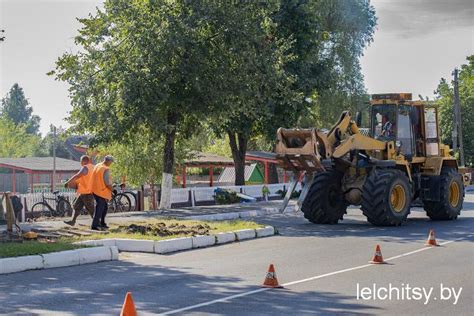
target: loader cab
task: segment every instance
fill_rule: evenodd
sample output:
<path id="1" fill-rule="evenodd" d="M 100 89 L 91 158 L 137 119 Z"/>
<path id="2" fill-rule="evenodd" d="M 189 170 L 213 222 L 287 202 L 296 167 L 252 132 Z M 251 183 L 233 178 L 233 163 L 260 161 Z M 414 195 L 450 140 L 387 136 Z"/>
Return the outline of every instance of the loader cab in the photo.
<path id="1" fill-rule="evenodd" d="M 413 107 L 409 102 L 411 99 L 411 94 L 401 93 L 403 94 L 381 94 L 372 96 L 371 129 L 371 136 L 376 139 L 383 141 L 394 141 L 398 151 L 407 158 L 419 155 L 416 145 L 416 135 L 417 127 L 421 126 L 421 116 L 417 116 Z M 420 133 L 419 137 L 423 137 Z"/>
<path id="2" fill-rule="evenodd" d="M 394 141 L 398 151 L 407 158 L 414 157 L 427 157 L 440 155 L 440 141 L 437 108 L 427 101 L 412 101 L 410 93 L 402 93 L 398 94 L 377 94 L 372 96 L 371 105 L 372 105 L 371 118 L 371 136 L 376 139 L 384 141 Z"/>

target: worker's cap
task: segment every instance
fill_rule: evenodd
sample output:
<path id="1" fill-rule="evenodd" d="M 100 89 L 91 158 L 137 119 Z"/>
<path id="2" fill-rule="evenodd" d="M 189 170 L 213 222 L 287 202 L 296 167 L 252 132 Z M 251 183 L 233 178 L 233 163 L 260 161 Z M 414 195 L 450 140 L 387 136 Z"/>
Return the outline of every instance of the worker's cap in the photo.
<path id="1" fill-rule="evenodd" d="M 104 157 L 104 161 L 109 162 L 114 162 L 114 157 L 111 155 L 107 155 Z"/>

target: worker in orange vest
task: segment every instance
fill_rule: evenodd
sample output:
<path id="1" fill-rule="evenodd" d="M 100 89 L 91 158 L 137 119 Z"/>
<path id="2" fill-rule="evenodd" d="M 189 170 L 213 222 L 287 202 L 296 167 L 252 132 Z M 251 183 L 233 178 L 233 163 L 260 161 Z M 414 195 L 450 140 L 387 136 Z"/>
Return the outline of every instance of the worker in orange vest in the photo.
<path id="1" fill-rule="evenodd" d="M 73 206 L 74 212 L 72 219 L 68 221 L 63 221 L 67 224 L 73 226 L 75 225 L 77 218 L 80 214 L 83 208 L 85 207 L 90 216 L 93 217 L 94 211 L 94 197 L 92 193 L 92 180 L 93 166 L 90 157 L 85 155 L 80 158 L 81 168 L 78 173 L 77 173 L 65 183 L 65 188 L 76 188 L 77 195 L 73 202 Z"/>
<path id="2" fill-rule="evenodd" d="M 92 223 L 91 228 L 93 230 L 103 230 L 109 228 L 105 222 L 105 218 L 107 213 L 107 204 L 112 198 L 112 189 L 113 191 L 111 175 L 109 168 L 114 160 L 112 156 L 108 155 L 104 157 L 103 161 L 95 166 L 92 172 L 92 192 L 94 196 L 96 202 L 96 206 Z"/>

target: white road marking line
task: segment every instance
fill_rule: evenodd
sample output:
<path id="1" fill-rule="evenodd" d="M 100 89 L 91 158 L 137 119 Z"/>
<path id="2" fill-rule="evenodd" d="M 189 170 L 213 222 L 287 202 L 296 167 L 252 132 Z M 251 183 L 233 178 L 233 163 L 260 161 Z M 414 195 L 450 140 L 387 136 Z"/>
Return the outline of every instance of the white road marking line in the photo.
<path id="1" fill-rule="evenodd" d="M 160 315 L 168 315 L 177 313 L 194 309 L 205 306 L 212 305 L 218 303 L 227 301 L 236 298 L 250 295 L 270 290 L 270 288 L 261 288 L 256 290 L 245 292 L 238 294 L 230 296 L 224 297 L 223 298 L 210 301 L 194 305 L 178 309 L 159 314 Z"/>
<path id="2" fill-rule="evenodd" d="M 168 311 L 158 315 L 169 315 L 195 309 L 206 306 L 212 305 L 218 303 L 225 302 L 237 298 L 259 293 L 266 291 L 271 290 L 271 288 L 262 288 L 254 290 L 245 292 L 209 301 L 194 305 L 189 306 L 174 310 Z M 293 285 L 307 282 L 343 273 L 361 269 L 369 267 L 375 264 L 365 264 L 359 266 L 353 267 L 332 272 L 308 278 L 282 284 L 284 286 L 289 286 Z M 385 259 L 385 261 L 389 261 L 404 257 L 424 251 L 435 248 L 426 246 L 426 247 Z M 443 246 L 463 239 L 464 237 L 441 243 L 438 245 Z"/>

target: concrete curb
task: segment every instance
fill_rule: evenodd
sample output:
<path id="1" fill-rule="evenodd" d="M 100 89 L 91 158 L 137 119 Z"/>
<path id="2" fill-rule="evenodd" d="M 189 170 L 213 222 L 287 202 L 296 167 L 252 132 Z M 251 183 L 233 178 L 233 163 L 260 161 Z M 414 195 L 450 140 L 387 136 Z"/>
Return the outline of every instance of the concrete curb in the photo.
<path id="1" fill-rule="evenodd" d="M 223 233 L 219 233 L 215 235 L 216 237 L 216 244 L 223 244 L 232 242 L 236 241 L 236 237 L 235 233 L 231 232 L 225 233 L 224 231 Z"/>
<path id="2" fill-rule="evenodd" d="M 216 243 L 216 239 L 215 235 L 205 235 L 201 236 L 193 236 L 192 239 L 192 248 L 201 248 L 205 247 L 212 246 Z"/>
<path id="3" fill-rule="evenodd" d="M 279 213 L 279 210 L 276 208 L 268 208 L 268 207 L 261 210 L 255 210 L 238 212 L 234 212 L 215 214 L 197 215 L 184 217 L 184 219 L 191 220 L 217 221 L 241 219 L 247 219 L 253 217 L 275 214 Z"/>
<path id="4" fill-rule="evenodd" d="M 153 253 L 154 252 L 155 242 L 152 240 L 147 240 L 125 239 L 115 239 L 116 244 L 117 248 L 121 251 L 138 252 L 149 252 Z"/>
<path id="5" fill-rule="evenodd" d="M 275 229 L 271 226 L 265 226 L 267 227 L 256 229 L 247 229 L 230 232 L 225 232 L 212 235 L 207 235 L 188 237 L 169 239 L 157 241 L 147 240 L 119 239 L 114 239 L 92 240 L 77 242 L 77 244 L 92 245 L 101 245 L 102 240 L 103 241 L 108 244 L 115 242 L 116 246 L 110 247 L 119 250 L 117 251 L 138 252 L 165 254 L 180 251 L 213 246 L 232 242 L 264 237 L 275 235 Z"/>
<path id="6" fill-rule="evenodd" d="M 103 246 L 101 247 L 85 248 L 44 254 L 31 256 L 24 256 L 0 259 L 0 274 L 6 274 L 20 272 L 30 270 L 35 270 L 80 265 L 105 261 L 118 260 L 118 250 L 116 246 Z"/>
<path id="7" fill-rule="evenodd" d="M 234 232 L 236 236 L 236 240 L 239 241 L 256 238 L 256 230 L 254 229 L 244 229 L 242 230 L 236 231 Z"/>
<path id="8" fill-rule="evenodd" d="M 184 237 L 182 238 L 177 238 L 158 241 L 155 241 L 155 248 L 154 252 L 159 254 L 163 254 L 173 252 L 192 249 L 192 237 Z"/>

